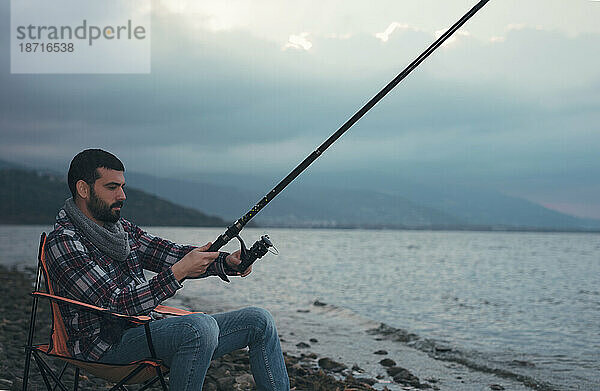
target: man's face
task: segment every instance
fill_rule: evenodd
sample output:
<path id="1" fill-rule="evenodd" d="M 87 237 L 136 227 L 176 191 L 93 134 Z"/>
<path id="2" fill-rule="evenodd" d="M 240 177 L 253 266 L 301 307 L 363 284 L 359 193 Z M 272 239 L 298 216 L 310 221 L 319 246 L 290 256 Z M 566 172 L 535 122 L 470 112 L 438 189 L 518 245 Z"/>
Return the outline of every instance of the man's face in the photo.
<path id="1" fill-rule="evenodd" d="M 87 206 L 94 219 L 103 222 L 114 223 L 118 221 L 120 217 L 120 212 L 126 198 L 124 191 L 125 181 L 123 172 L 115 170 L 103 168 L 97 168 L 98 172 L 100 176 L 90 188 L 90 196 L 87 202 Z"/>

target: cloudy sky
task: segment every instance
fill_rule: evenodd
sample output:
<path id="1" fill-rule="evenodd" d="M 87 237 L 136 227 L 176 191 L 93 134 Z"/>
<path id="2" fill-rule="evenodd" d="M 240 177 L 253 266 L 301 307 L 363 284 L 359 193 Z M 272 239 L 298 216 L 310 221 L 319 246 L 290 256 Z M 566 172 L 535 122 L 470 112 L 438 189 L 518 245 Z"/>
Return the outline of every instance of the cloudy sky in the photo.
<path id="1" fill-rule="evenodd" d="M 10 2 L 0 1 L 0 87 L 0 160 L 65 170 L 72 156 L 86 147 L 104 147 L 120 156 L 129 170 L 175 177 L 215 172 L 266 175 L 281 178 L 337 128 L 476 2 L 463 0 L 313 1 L 240 0 L 236 1 L 154 0 L 152 11 L 152 72 L 147 75 L 10 75 Z M 326 175 L 375 175 L 384 181 L 399 182 L 404 178 L 423 183 L 451 182 L 497 189 L 578 216 L 600 218 L 600 2 L 587 0 L 493 0 L 317 161 L 311 171 Z"/>

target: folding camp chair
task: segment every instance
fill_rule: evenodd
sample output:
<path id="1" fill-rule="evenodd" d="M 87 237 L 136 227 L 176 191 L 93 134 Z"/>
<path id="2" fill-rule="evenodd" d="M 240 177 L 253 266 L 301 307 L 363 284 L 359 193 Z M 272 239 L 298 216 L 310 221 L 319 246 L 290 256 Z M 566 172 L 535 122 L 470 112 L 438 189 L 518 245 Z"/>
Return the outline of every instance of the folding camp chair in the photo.
<path id="1" fill-rule="evenodd" d="M 44 251 L 45 250 L 46 234 L 42 233 L 40 241 L 35 289 L 32 293 L 33 299 L 28 339 L 26 347 L 26 356 L 23 383 L 23 391 L 27 390 L 30 361 L 32 355 L 38 367 L 48 391 L 52 391 L 59 388 L 63 391 L 68 391 L 62 380 L 63 375 L 70 364 L 75 367 L 73 390 L 78 390 L 79 373 L 80 369 L 116 384 L 110 391 L 117 390 L 127 390 L 125 384 L 143 384 L 139 391 L 144 390 L 159 381 L 164 391 L 168 390 L 164 376 L 169 370 L 156 355 L 151 336 L 149 325 L 151 318 L 147 316 L 131 316 L 115 313 L 103 308 L 55 295 L 48 273 Z M 79 360 L 72 358 L 67 348 L 67 342 L 68 338 L 58 304 L 63 303 L 76 306 L 83 310 L 96 312 L 100 314 L 128 321 L 135 325 L 144 325 L 149 349 L 151 357 L 124 365 L 103 363 Z M 51 337 L 48 344 L 33 344 L 38 298 L 46 298 L 50 300 L 52 315 Z M 173 315 L 177 316 L 191 314 L 192 312 L 160 305 L 153 311 L 166 315 Z M 44 359 L 51 356 L 66 362 L 58 375 Z M 40 291 L 42 273 L 44 278 L 47 292 Z M 52 387 L 50 380 L 55 383 Z"/>

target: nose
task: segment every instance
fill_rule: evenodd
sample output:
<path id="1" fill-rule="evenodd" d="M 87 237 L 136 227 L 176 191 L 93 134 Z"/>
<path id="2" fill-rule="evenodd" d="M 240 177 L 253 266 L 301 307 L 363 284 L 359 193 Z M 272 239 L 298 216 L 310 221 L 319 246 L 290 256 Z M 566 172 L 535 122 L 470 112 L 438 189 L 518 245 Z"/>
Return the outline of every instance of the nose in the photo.
<path id="1" fill-rule="evenodd" d="M 119 188 L 119 191 L 117 195 L 117 200 L 119 201 L 123 201 L 127 198 L 126 197 L 123 187 Z"/>

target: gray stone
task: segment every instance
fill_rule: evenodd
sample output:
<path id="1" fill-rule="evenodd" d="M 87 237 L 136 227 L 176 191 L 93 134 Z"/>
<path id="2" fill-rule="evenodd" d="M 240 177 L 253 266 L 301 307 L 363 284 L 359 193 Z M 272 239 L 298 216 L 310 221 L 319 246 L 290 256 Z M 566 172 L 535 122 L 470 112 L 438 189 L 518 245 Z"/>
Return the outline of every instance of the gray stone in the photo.
<path id="1" fill-rule="evenodd" d="M 244 388 L 249 389 L 247 388 L 252 388 L 252 389 L 256 387 L 254 379 L 252 375 L 250 374 L 241 374 L 243 375 L 236 376 L 235 379 L 236 383 L 241 385 L 243 389 Z"/>
<path id="2" fill-rule="evenodd" d="M 341 363 L 335 361 L 329 358 L 323 358 L 319 360 L 318 361 L 318 365 L 325 370 L 330 370 L 334 372 L 340 372 L 345 369 L 347 368 L 347 366 Z"/>
<path id="3" fill-rule="evenodd" d="M 217 379 L 218 389 L 223 391 L 230 390 L 232 389 L 234 384 L 235 384 L 235 378 L 232 376 L 228 376 L 226 377 L 222 377 Z"/>
<path id="4" fill-rule="evenodd" d="M 379 363 L 383 366 L 388 367 L 392 367 L 396 365 L 396 363 L 394 360 L 388 358 L 381 360 Z"/>

